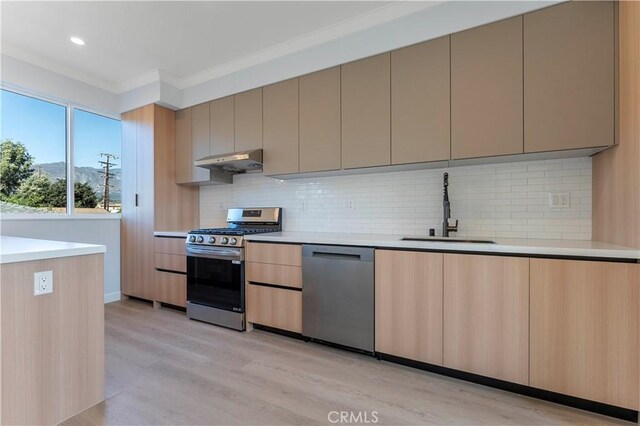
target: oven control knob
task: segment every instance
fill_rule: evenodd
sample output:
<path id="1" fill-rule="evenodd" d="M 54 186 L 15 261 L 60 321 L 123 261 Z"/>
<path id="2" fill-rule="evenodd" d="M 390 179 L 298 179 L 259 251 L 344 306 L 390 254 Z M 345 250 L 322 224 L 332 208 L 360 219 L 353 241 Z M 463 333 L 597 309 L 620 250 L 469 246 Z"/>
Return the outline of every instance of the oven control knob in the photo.
<path id="1" fill-rule="evenodd" d="M 200 243 L 201 243 L 205 240 L 204 239 L 202 236 L 198 236 L 197 238 L 197 242 Z"/>
<path id="2" fill-rule="evenodd" d="M 195 242 L 196 238 L 195 236 L 190 236 L 189 238 L 189 242 Z"/>
<path id="3" fill-rule="evenodd" d="M 235 238 L 231 238 L 230 240 L 230 244 L 233 245 L 235 245 L 237 243 L 237 239 Z"/>
<path id="4" fill-rule="evenodd" d="M 220 241 L 221 244 L 227 244 L 228 242 L 228 238 L 226 237 L 222 237 Z"/>
<path id="5" fill-rule="evenodd" d="M 208 242 L 210 244 L 214 244 L 216 240 L 215 241 L 215 237 L 209 237 Z"/>

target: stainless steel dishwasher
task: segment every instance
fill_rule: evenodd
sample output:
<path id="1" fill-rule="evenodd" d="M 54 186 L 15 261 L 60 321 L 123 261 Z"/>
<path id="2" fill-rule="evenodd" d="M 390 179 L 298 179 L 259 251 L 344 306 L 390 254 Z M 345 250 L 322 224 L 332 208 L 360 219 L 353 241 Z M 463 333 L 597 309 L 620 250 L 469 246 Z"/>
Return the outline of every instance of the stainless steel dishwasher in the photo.
<path id="1" fill-rule="evenodd" d="M 374 352 L 374 248 L 342 246 L 303 245 L 302 256 L 303 288 L 302 292 L 303 302 L 303 336 L 370 352 Z"/>

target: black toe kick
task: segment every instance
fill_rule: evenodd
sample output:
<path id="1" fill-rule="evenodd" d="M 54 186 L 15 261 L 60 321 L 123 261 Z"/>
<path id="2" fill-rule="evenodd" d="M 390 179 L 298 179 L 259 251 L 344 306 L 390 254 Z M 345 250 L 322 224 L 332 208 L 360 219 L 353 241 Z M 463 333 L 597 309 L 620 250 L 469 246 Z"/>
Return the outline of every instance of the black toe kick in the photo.
<path id="1" fill-rule="evenodd" d="M 531 397 L 580 409 L 620 419 L 637 423 L 638 421 L 638 411 L 593 401 L 526 386 L 457 370 L 431 364 L 421 362 L 386 354 L 376 353 L 379 359 L 451 377 Z"/>

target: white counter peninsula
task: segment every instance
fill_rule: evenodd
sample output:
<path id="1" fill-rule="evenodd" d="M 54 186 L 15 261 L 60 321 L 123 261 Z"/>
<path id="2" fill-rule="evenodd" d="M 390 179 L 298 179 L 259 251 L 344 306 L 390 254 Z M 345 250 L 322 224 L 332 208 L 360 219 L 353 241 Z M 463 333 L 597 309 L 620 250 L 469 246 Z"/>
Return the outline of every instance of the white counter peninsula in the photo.
<path id="1" fill-rule="evenodd" d="M 56 424 L 104 400 L 104 258 L 106 246 L 0 236 L 0 424 Z M 45 272 L 43 281 L 39 275 L 36 281 L 35 273 Z"/>

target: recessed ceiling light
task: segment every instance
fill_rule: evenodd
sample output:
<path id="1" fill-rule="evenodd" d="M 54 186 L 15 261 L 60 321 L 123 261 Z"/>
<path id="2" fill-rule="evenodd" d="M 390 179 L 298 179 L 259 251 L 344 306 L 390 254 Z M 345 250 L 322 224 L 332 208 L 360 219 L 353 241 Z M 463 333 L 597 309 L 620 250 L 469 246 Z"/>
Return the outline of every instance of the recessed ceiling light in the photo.
<path id="1" fill-rule="evenodd" d="M 82 46 L 86 44 L 85 43 L 81 38 L 77 37 L 71 37 L 70 40 L 74 44 Z"/>

